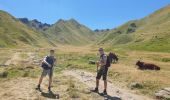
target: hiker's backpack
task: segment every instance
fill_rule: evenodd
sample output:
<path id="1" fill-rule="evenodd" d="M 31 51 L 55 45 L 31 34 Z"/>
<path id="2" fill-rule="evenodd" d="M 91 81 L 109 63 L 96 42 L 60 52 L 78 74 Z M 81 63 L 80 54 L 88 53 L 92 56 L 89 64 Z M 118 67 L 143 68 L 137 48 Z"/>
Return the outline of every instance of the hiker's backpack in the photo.
<path id="1" fill-rule="evenodd" d="M 47 63 L 51 64 L 53 67 L 54 62 L 54 58 L 50 57 L 51 56 L 46 56 L 45 58 Z M 46 63 L 42 63 L 41 67 L 45 69 L 51 69 Z"/>
<path id="2" fill-rule="evenodd" d="M 109 56 L 107 54 L 107 59 L 105 67 L 107 67 L 107 68 L 111 66 L 111 61 Z M 103 55 L 100 56 L 103 57 L 104 53 Z"/>

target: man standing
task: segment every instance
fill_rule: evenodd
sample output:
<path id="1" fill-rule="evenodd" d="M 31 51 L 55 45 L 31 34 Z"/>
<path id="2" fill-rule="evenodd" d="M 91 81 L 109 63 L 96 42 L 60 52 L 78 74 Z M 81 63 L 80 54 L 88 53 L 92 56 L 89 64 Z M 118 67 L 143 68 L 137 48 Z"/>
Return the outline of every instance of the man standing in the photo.
<path id="1" fill-rule="evenodd" d="M 54 50 L 50 50 L 50 54 L 43 59 L 41 67 L 43 68 L 43 70 L 40 79 L 39 77 L 39 82 L 37 87 L 36 90 L 39 90 L 41 93 L 41 88 L 40 87 L 43 79 L 48 73 L 49 78 L 49 82 L 48 91 L 51 92 L 51 87 L 53 72 L 53 67 L 56 60 L 54 56 Z"/>
<path id="2" fill-rule="evenodd" d="M 98 70 L 97 71 L 96 82 L 96 88 L 92 91 L 94 92 L 98 92 L 99 82 L 99 81 L 102 75 L 104 83 L 104 89 L 103 94 L 106 95 L 107 95 L 107 75 L 108 67 L 106 66 L 107 64 L 107 56 L 104 52 L 103 48 L 99 48 L 100 58 L 100 60 L 95 64 L 97 64 L 97 69 L 99 68 L 98 67 L 100 67 L 99 70 Z"/>

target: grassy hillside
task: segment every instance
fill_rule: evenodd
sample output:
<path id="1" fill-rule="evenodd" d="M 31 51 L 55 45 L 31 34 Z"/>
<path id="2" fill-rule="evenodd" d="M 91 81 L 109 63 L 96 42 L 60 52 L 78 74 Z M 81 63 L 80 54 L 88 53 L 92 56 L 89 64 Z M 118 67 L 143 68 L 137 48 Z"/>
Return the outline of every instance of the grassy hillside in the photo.
<path id="1" fill-rule="evenodd" d="M 46 27 L 47 25 L 40 22 L 36 20 L 30 21 L 30 23 L 28 19 L 29 24 L 25 23 L 25 19 L 17 19 L 6 12 L 2 11 L 0 11 L 0 47 L 26 47 L 30 46 L 41 47 L 55 46 L 59 44 L 67 44 L 78 45 L 91 43 L 93 41 L 99 36 L 85 26 L 78 23 L 76 20 L 72 19 L 66 21 L 62 20 L 60 20 L 53 25 L 51 26 Z M 45 25 L 44 26 L 44 27 L 41 26 Z M 43 27 L 42 28 L 42 29 L 39 28 Z M 34 21 L 34 25 L 33 23 Z"/>
<path id="2" fill-rule="evenodd" d="M 129 48 L 135 50 L 140 50 L 157 51 L 170 52 L 170 11 L 170 5 L 169 5 L 165 7 L 144 18 L 137 20 L 130 21 L 117 28 L 111 30 L 105 34 L 101 37 L 100 41 L 97 41 L 98 44 L 106 44 L 111 48 L 114 46 L 119 46 Z"/>
<path id="3" fill-rule="evenodd" d="M 68 20 L 64 20 L 60 19 L 59 21 L 55 23 L 52 27 L 48 28 L 45 32 L 48 37 L 54 41 L 58 42 L 62 44 L 72 44 L 77 45 L 90 43 L 95 40 L 96 40 L 97 36 L 97 34 L 96 34 L 88 28 L 87 27 L 83 25 L 78 23 L 76 20 L 72 19 Z"/>
<path id="4" fill-rule="evenodd" d="M 40 33 L 28 28 L 27 26 L 23 24 L 15 18 L 9 14 L 3 11 L 0 11 L 0 47 L 14 47 L 31 46 L 36 46 L 40 47 L 45 45 L 46 46 L 50 46 L 50 44 L 44 35 L 45 34 Z"/>

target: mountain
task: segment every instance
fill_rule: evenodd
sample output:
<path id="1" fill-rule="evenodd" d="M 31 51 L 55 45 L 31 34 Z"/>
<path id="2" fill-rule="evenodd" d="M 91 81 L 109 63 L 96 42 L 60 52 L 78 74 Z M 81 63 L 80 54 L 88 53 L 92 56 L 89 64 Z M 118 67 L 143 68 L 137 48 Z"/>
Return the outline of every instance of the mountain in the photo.
<path id="1" fill-rule="evenodd" d="M 45 23 L 43 23 L 41 22 L 36 19 L 32 20 L 28 20 L 28 18 L 18 18 L 21 22 L 25 24 L 29 27 L 40 31 L 44 31 L 52 25 Z"/>
<path id="2" fill-rule="evenodd" d="M 61 19 L 59 20 L 54 24 L 46 30 L 44 31 L 49 38 L 54 41 L 58 42 L 62 44 L 75 44 L 73 45 L 87 44 L 92 42 L 95 41 L 98 36 L 98 35 L 93 32 L 92 30 L 76 21 L 75 19 L 65 20 Z"/>
<path id="3" fill-rule="evenodd" d="M 110 31 L 110 29 L 95 29 L 94 32 L 99 35 L 101 35 Z"/>
<path id="4" fill-rule="evenodd" d="M 112 29 L 103 35 L 97 42 L 97 44 L 104 44 L 111 47 L 116 46 L 126 47 L 131 49 L 138 50 L 160 51 L 170 52 L 170 11 L 170 5 L 167 6 L 156 11 L 150 15 L 138 20 L 133 20 L 126 23 L 116 28 Z"/>
<path id="5" fill-rule="evenodd" d="M 29 20 L 26 18 L 16 18 L 4 11 L 1 11 L 0 9 L 0 47 L 14 47 L 31 46 L 40 47 L 55 46 L 59 44 L 64 44 L 77 45 L 88 44 L 96 40 L 98 36 L 97 34 L 96 34 L 91 30 L 85 26 L 81 24 L 74 19 L 66 20 L 62 20 L 62 19 L 58 21 L 54 24 L 52 25 L 44 23 L 42 23 L 39 21 L 35 19 L 33 20 Z"/>
<path id="6" fill-rule="evenodd" d="M 0 11 L 0 47 L 16 47 L 33 46 L 40 47 L 47 46 L 51 46 L 51 44 L 45 36 L 46 35 L 37 31 L 33 30 L 22 23 L 17 19 L 6 12 L 1 10 Z"/>

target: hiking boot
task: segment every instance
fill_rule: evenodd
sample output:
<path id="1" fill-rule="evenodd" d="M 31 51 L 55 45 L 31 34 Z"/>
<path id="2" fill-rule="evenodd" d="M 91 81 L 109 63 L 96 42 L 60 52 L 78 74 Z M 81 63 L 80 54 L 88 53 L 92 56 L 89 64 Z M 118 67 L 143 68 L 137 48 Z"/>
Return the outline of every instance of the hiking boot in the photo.
<path id="1" fill-rule="evenodd" d="M 98 88 L 94 88 L 96 89 L 92 90 L 92 92 L 96 92 L 97 93 L 98 92 Z"/>
<path id="2" fill-rule="evenodd" d="M 35 89 L 41 92 L 43 91 L 41 89 L 39 84 Z"/>
<path id="3" fill-rule="evenodd" d="M 107 95 L 107 91 L 105 89 L 103 92 L 103 95 Z"/>
<path id="4" fill-rule="evenodd" d="M 51 92 L 51 87 L 48 87 L 48 92 L 51 93 L 52 91 Z"/>

